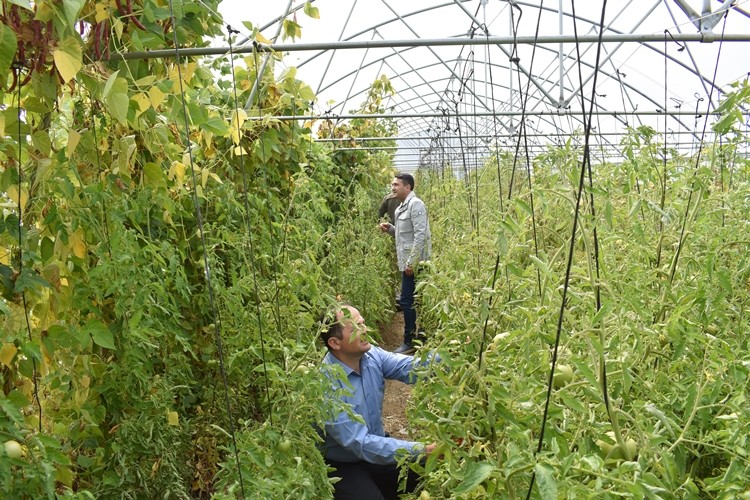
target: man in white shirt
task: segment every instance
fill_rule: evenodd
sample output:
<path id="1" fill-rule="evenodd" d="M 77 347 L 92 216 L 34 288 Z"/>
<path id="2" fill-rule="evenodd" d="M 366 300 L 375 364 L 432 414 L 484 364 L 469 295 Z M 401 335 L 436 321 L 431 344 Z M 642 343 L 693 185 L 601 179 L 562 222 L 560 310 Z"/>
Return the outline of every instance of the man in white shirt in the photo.
<path id="1" fill-rule="evenodd" d="M 403 309 L 405 326 L 403 343 L 393 352 L 404 354 L 413 353 L 415 349 L 414 344 L 416 329 L 416 312 L 414 306 L 414 296 L 416 284 L 416 269 L 419 262 L 430 258 L 431 248 L 431 234 L 425 204 L 414 193 L 414 177 L 409 174 L 402 173 L 396 175 L 391 184 L 392 193 L 401 202 L 395 213 L 395 224 L 381 223 L 380 227 L 381 231 L 386 232 L 395 237 L 398 266 L 402 274 L 401 294 L 398 302 Z"/>

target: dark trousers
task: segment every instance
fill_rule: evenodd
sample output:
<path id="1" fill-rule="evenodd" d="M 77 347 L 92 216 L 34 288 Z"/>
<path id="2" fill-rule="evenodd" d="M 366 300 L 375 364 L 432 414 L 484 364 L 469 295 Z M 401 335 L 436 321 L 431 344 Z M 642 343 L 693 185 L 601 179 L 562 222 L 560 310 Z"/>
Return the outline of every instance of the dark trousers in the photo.
<path id="1" fill-rule="evenodd" d="M 408 277 L 405 272 L 402 272 L 401 293 L 399 300 L 404 316 L 404 342 L 412 345 L 416 329 L 416 313 L 414 299 L 416 280 L 415 273 Z"/>
<path id="2" fill-rule="evenodd" d="M 334 500 L 398 500 L 400 493 L 411 493 L 416 489 L 418 477 L 414 472 L 408 471 L 406 491 L 398 491 L 398 483 L 399 469 L 395 464 L 379 465 L 361 461 L 352 463 L 327 461 L 328 465 L 337 470 L 329 473 L 329 477 L 342 478 L 334 484 Z"/>

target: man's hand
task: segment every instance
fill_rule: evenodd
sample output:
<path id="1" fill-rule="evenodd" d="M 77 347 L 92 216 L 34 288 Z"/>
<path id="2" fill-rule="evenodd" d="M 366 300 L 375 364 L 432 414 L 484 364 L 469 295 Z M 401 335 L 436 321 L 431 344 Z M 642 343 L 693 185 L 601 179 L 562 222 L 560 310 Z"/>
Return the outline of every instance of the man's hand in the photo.
<path id="1" fill-rule="evenodd" d="M 390 228 L 391 224 L 390 224 L 386 222 L 379 224 L 379 229 L 380 227 L 381 232 L 388 232 L 389 228 Z"/>
<path id="2" fill-rule="evenodd" d="M 425 445 L 424 451 L 426 456 L 430 456 L 435 451 L 438 446 L 439 445 L 435 442 L 432 443 L 427 445 Z M 436 458 L 440 459 L 443 459 L 445 455 L 441 454 Z"/>
<path id="3" fill-rule="evenodd" d="M 412 277 L 414 273 L 412 268 L 411 266 L 407 266 L 404 270 L 404 273 L 408 276 Z"/>

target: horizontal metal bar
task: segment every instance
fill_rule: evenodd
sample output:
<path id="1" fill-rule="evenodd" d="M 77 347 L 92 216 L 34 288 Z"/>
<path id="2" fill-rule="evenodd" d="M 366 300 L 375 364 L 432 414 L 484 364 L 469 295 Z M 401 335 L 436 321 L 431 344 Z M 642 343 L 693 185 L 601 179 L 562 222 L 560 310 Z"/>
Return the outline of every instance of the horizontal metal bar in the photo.
<path id="1" fill-rule="evenodd" d="M 313 51 L 410 47 L 461 46 L 492 45 L 582 43 L 598 43 L 599 36 L 595 34 L 575 36 L 569 35 L 557 35 L 508 37 L 510 36 L 440 38 L 436 39 L 376 40 L 366 40 L 308 43 L 278 44 L 260 44 L 256 42 L 249 46 L 235 47 L 232 52 L 229 47 L 213 47 L 162 49 L 111 54 L 109 60 L 130 60 L 160 58 L 208 56 L 225 56 L 231 53 L 240 54 L 251 53 L 256 50 L 260 52 L 280 52 Z M 668 41 L 681 42 L 750 42 L 750 34 L 677 33 L 669 35 Z M 665 34 L 606 34 L 602 36 L 602 43 L 617 42 L 634 42 L 638 43 L 657 42 L 664 42 Z"/>
<path id="2" fill-rule="evenodd" d="M 401 141 L 431 141 L 461 139 L 461 140 L 476 139 L 486 139 L 498 137 L 507 138 L 516 138 L 519 134 L 501 133 L 496 134 L 470 135 L 433 136 L 410 136 L 370 137 L 325 138 L 314 139 L 314 142 L 326 143 L 327 142 L 335 142 L 386 141 L 390 140 Z M 527 133 L 525 137 L 568 137 L 575 134 L 562 132 L 564 133 Z M 627 135 L 627 132 L 597 132 L 593 135 L 600 136 L 620 136 Z M 667 135 L 692 135 L 696 132 L 678 130 L 680 131 L 669 131 Z M 411 146 L 401 146 L 404 147 L 413 147 Z"/>
<path id="3" fill-rule="evenodd" d="M 345 114 L 299 115 L 288 115 L 270 116 L 253 114 L 246 119 L 251 120 L 264 120 L 269 119 L 285 121 L 292 120 L 342 120 L 362 118 L 425 118 L 482 117 L 527 116 L 552 116 L 556 117 L 588 115 L 601 116 L 663 116 L 663 111 L 598 111 L 588 112 L 564 109 L 557 111 L 527 111 L 523 113 L 519 111 L 476 112 L 446 113 L 437 112 L 423 113 L 403 113 Z M 667 116 L 704 116 L 704 112 L 695 113 L 694 111 L 668 111 Z M 710 115 L 717 115 L 717 111 L 711 111 Z"/>

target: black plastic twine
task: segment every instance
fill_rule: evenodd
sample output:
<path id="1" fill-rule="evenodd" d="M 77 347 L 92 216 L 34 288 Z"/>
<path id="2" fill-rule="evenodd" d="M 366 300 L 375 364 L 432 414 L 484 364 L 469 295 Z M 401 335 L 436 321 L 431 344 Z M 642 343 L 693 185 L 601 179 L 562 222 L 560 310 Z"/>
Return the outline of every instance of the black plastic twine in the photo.
<path id="1" fill-rule="evenodd" d="M 20 78 L 21 68 L 23 67 L 20 63 L 14 62 L 13 67 L 17 83 L 17 122 L 18 144 L 18 190 L 17 197 L 18 223 L 17 227 L 18 233 L 18 254 L 19 278 L 23 276 L 23 254 L 22 239 L 23 217 L 22 194 L 22 141 L 23 137 L 22 133 L 21 98 L 21 90 L 23 83 Z M 39 417 L 38 428 L 39 432 L 42 433 L 42 419 L 43 415 L 38 388 L 38 375 L 36 361 L 32 356 L 32 377 L 34 398 L 37 404 Z M 24 310 L 25 322 L 29 340 L 33 343 L 33 339 L 25 290 L 22 290 L 21 294 Z"/>
<path id="2" fill-rule="evenodd" d="M 270 423 L 273 425 L 273 408 L 271 404 L 268 374 L 266 362 L 265 345 L 261 312 L 260 301 L 260 293 L 257 276 L 258 272 L 255 263 L 255 251 L 252 233 L 252 228 L 250 220 L 250 210 L 248 198 L 248 193 L 249 189 L 244 164 L 244 154 L 240 154 L 239 157 L 241 175 L 244 193 L 243 200 L 249 245 L 251 266 L 256 297 L 256 312 L 261 348 L 262 361 Z M 230 53 L 230 58 L 235 112 L 238 138 L 243 137 L 240 133 L 239 114 L 239 108 L 235 75 L 234 58 L 232 40 L 232 33 L 239 34 L 239 32 L 235 30 L 229 25 L 227 25 Z M 258 92 L 261 90 L 258 85 Z"/>
<path id="3" fill-rule="evenodd" d="M 597 60 L 590 103 L 590 109 L 588 117 L 584 112 L 583 116 L 585 131 L 583 166 L 588 170 L 588 177 L 590 192 L 589 203 L 590 201 L 592 220 L 594 224 L 593 231 L 594 257 L 596 281 L 593 286 L 595 294 L 595 306 L 597 314 L 601 309 L 601 296 L 599 250 L 598 233 L 596 215 L 590 154 L 590 137 L 593 112 L 596 96 L 596 85 L 598 74 L 599 55 L 601 48 L 601 37 L 597 49 Z M 607 379 L 606 363 L 602 357 L 601 368 L 602 384 L 602 394 L 607 414 L 611 418 Z M 576 44 L 578 62 L 577 67 L 582 89 L 583 87 L 583 79 L 580 61 L 580 45 Z M 607 2 L 603 6 L 601 30 L 603 31 L 604 10 Z M 585 111 L 585 103 L 581 91 L 581 101 Z M 577 24 L 574 22 L 574 27 L 577 36 Z M 573 15 L 575 19 L 575 7 L 573 3 Z M 554 349 L 557 351 L 557 344 Z"/>
<path id="4" fill-rule="evenodd" d="M 604 20 L 607 1 L 604 0 L 602 8 L 599 29 L 599 35 L 597 43 L 597 53 L 588 120 L 584 112 L 585 139 L 583 160 L 581 164 L 572 231 L 567 261 L 565 278 L 558 321 L 551 368 L 548 380 L 547 391 L 539 439 L 535 455 L 542 451 L 543 446 L 554 375 L 557 359 L 558 349 L 561 336 L 563 319 L 566 306 L 578 223 L 580 212 L 580 207 L 587 167 L 590 160 L 589 151 L 590 126 L 596 94 L 596 88 L 604 27 Z M 530 498 L 535 481 L 535 472 L 533 472 L 526 498 Z M 573 19 L 575 19 L 575 1 L 573 1 Z M 576 48 L 579 48 L 576 28 Z M 580 54 L 578 62 L 580 73 Z"/>
<path id="5" fill-rule="evenodd" d="M 185 92 L 183 83 L 178 42 L 176 34 L 176 22 L 173 9 L 173 1 L 169 0 L 170 17 L 175 53 L 175 60 L 178 72 L 178 76 L 185 129 L 186 146 L 189 158 L 190 168 L 193 187 L 192 194 L 204 258 L 204 270 L 209 296 L 210 305 L 215 327 L 214 331 L 226 401 L 226 409 L 229 421 L 230 431 L 238 471 L 241 494 L 245 497 L 244 483 L 235 434 L 234 418 L 232 412 L 222 345 L 221 332 L 221 320 L 215 304 L 208 254 L 199 199 L 197 193 L 197 181 L 194 166 L 189 127 L 189 119 L 185 99 Z"/>

